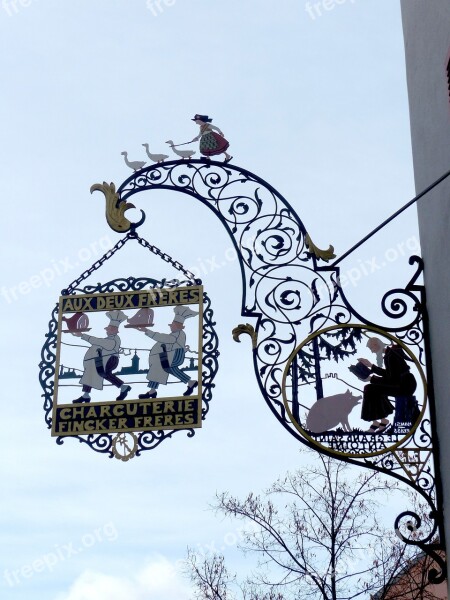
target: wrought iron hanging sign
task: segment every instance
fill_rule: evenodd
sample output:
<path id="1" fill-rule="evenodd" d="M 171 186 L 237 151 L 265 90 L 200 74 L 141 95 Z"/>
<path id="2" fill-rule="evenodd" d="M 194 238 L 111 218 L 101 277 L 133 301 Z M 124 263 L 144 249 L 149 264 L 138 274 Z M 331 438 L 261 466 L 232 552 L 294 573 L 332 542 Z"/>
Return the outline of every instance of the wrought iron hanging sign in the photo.
<path id="1" fill-rule="evenodd" d="M 446 578 L 446 564 L 441 552 L 445 548 L 438 455 L 424 287 L 416 283 L 423 270 L 422 260 L 414 255 L 408 262 L 417 269 L 408 284 L 387 292 L 380 301 L 380 322 L 373 322 L 360 314 L 350 305 L 341 284 L 338 264 L 348 253 L 330 265 L 335 256 L 333 247 L 323 250 L 315 245 L 296 212 L 277 190 L 257 175 L 229 163 L 228 142 L 205 114 L 194 116 L 199 132 L 201 160 L 193 159 L 194 149 L 179 150 L 171 140 L 169 145 L 181 160 L 167 161 L 168 155 L 146 153 L 155 166 L 146 167 L 143 161 L 124 161 L 134 172 L 117 190 L 113 183 L 95 184 L 90 191 L 100 190 L 106 198 L 106 220 L 115 232 L 127 233 L 123 242 L 137 234 L 125 215 L 132 195 L 163 189 L 183 193 L 207 206 L 217 217 L 232 239 L 241 268 L 243 288 L 241 315 L 256 318 L 256 324 L 239 324 L 232 332 L 237 342 L 244 333 L 251 336 L 255 373 L 263 396 L 273 414 L 292 436 L 313 449 L 357 465 L 376 470 L 406 483 L 429 504 L 432 528 L 422 532 L 420 517 L 412 510 L 399 515 L 395 525 L 398 535 L 408 544 L 415 544 L 434 558 L 439 569 L 430 570 L 430 578 L 436 583 Z M 217 345 L 207 295 L 201 293 L 201 283 L 188 275 L 187 285 L 176 282 L 172 290 L 179 295 L 174 303 L 151 304 L 147 290 L 171 287 L 168 282 L 135 280 L 76 290 L 78 304 L 70 303 L 75 287 L 65 291 L 51 322 L 40 375 L 44 390 L 47 422 L 60 442 L 80 427 L 76 436 L 99 451 L 117 455 L 120 445 L 128 456 L 154 446 L 179 427 L 188 426 L 191 435 L 199 424 L 200 396 L 203 402 L 202 419 L 206 413 L 217 362 Z M 144 348 L 153 361 L 151 348 L 140 344 L 154 333 L 163 315 L 180 307 L 192 310 L 186 333 L 190 346 L 198 323 L 204 341 L 196 347 L 198 365 L 182 377 L 164 367 L 162 339 L 153 338 L 159 346 L 158 369 L 172 386 L 174 394 L 161 395 L 161 382 L 149 371 L 136 384 L 115 371 L 102 400 L 93 399 L 88 388 L 74 399 L 63 386 L 62 367 L 81 370 L 82 352 L 94 352 L 87 330 L 79 336 L 90 348 L 63 348 L 66 339 L 73 338 L 69 325 L 81 329 L 91 328 L 93 336 L 110 323 L 125 332 L 127 348 Z M 106 380 L 109 373 L 107 357 L 102 351 L 102 360 L 94 356 L 94 376 Z M 117 437 L 100 432 L 102 406 Z M 171 406 L 178 416 L 168 434 L 163 428 Z M 156 254 L 163 255 L 139 237 L 138 241 Z M 211 161 L 211 156 L 225 155 L 223 163 Z M 88 433 L 86 422 L 94 422 L 95 433 Z M 137 411 L 135 415 L 126 415 L 128 403 Z M 151 384 L 147 392 L 142 391 L 144 378 Z M 136 321 L 140 326 L 125 330 Z"/>
<path id="2" fill-rule="evenodd" d="M 161 282 L 147 278 L 132 278 L 116 280 L 94 286 L 79 287 L 80 283 L 107 260 L 130 239 L 135 239 L 156 254 L 161 255 L 159 251 L 137 235 L 133 229 L 115 248 L 63 292 L 53 312 L 42 356 L 40 379 L 44 392 L 47 423 L 59 443 L 74 436 L 95 450 L 126 461 L 146 450 L 153 448 L 179 430 L 186 430 L 191 437 L 196 428 L 200 428 L 208 410 L 213 379 L 217 370 L 217 337 L 214 331 L 210 303 L 201 283 L 183 269 L 189 280 L 182 282 L 175 280 Z M 180 269 L 179 264 L 162 254 L 168 262 Z"/>

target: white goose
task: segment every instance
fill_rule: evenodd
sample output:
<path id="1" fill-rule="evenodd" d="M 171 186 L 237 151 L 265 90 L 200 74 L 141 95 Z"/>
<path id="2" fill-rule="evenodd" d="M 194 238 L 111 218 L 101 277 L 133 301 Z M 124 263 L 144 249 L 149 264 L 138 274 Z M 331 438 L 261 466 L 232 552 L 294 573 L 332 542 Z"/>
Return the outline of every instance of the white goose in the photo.
<path id="1" fill-rule="evenodd" d="M 184 160 L 185 159 L 190 159 L 195 153 L 195 151 L 191 150 L 177 150 L 172 140 L 168 140 L 166 143 L 170 146 L 173 152 Z"/>
<path id="2" fill-rule="evenodd" d="M 149 144 L 145 143 L 141 145 L 145 147 L 147 155 L 151 161 L 155 162 L 156 163 L 160 163 L 164 162 L 165 159 L 169 158 L 169 156 L 164 154 L 152 154 L 149 150 Z"/>
<path id="3" fill-rule="evenodd" d="M 134 171 L 140 170 L 141 169 L 145 166 L 146 162 L 138 161 L 134 161 L 130 162 L 128 159 L 128 152 L 124 151 L 120 153 L 124 156 L 124 158 L 126 165 Z"/>

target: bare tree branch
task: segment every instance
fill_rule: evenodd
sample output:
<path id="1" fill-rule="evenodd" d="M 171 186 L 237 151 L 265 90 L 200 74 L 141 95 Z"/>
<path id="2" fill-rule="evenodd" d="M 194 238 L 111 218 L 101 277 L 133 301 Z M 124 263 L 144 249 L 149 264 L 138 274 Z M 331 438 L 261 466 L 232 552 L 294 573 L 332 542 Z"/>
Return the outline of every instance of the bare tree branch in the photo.
<path id="1" fill-rule="evenodd" d="M 217 494 L 215 509 L 226 516 L 241 519 L 253 524 L 253 528 L 244 531 L 241 549 L 258 557 L 258 570 L 239 585 L 226 569 L 223 556 L 217 555 L 199 559 L 192 550 L 188 552 L 187 564 L 198 600 L 233 600 L 239 596 L 244 600 L 350 600 L 374 598 L 378 600 L 427 600 L 431 597 L 426 573 L 431 565 L 429 558 L 421 559 L 420 568 L 416 565 L 415 549 L 398 540 L 393 531 L 380 526 L 375 516 L 379 503 L 375 495 L 388 495 L 398 488 L 398 483 L 385 482 L 378 473 L 363 474 L 355 479 L 345 477 L 351 470 L 350 466 L 320 454 L 314 453 L 315 464 L 279 478 L 261 497 L 251 493 L 242 501 L 228 493 Z"/>

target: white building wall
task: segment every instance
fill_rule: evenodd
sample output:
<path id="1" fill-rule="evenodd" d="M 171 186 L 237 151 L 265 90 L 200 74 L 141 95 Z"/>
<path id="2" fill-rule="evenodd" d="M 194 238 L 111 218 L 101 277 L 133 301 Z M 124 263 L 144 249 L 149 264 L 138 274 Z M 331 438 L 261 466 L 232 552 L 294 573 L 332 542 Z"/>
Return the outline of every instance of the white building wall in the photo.
<path id="1" fill-rule="evenodd" d="M 450 169 L 450 104 L 446 69 L 450 51 L 450 0 L 401 0 L 406 59 L 406 66 L 410 111 L 412 146 L 416 189 L 417 194 Z M 432 360 L 437 412 L 437 424 L 441 461 L 441 474 L 444 488 L 445 522 L 447 547 L 450 541 L 450 178 L 418 202 L 418 212 L 421 244 L 425 267 L 425 281 L 429 314 Z"/>

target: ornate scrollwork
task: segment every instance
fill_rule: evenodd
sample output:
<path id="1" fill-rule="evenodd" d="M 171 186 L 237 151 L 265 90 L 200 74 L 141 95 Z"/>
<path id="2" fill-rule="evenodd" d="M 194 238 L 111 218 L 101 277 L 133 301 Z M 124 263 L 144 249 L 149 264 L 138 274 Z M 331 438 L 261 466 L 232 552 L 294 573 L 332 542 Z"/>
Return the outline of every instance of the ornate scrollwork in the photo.
<path id="1" fill-rule="evenodd" d="M 412 292 L 408 291 L 405 289 L 393 289 L 385 294 L 382 299 L 382 308 L 384 313 L 391 319 L 400 319 L 413 311 L 417 313 L 417 320 L 420 320 L 421 308 L 421 303 L 419 298 Z M 408 328 L 414 327 L 415 321 L 409 323 Z"/>
<path id="2" fill-rule="evenodd" d="M 85 443 L 96 452 L 124 460 L 128 460 L 135 456 L 140 456 L 143 451 L 155 448 L 162 442 L 171 437 L 182 429 L 141 432 L 133 435 L 133 439 L 137 439 L 136 445 L 131 452 L 126 451 L 121 454 L 118 445 L 125 439 L 114 433 L 65 436 L 56 438 L 57 443 L 61 445 L 69 438 L 76 438 L 81 443 Z M 202 381 L 202 420 L 204 420 L 209 409 L 215 377 L 218 370 L 218 337 L 214 328 L 213 313 L 209 297 L 204 292 L 203 303 Z M 39 380 L 43 390 L 45 418 L 48 427 L 51 428 L 52 422 L 53 398 L 57 340 L 58 307 L 54 308 L 49 324 L 49 330 L 41 354 Z M 71 289 L 71 294 L 92 294 L 96 293 L 138 291 L 145 289 L 154 289 L 184 287 L 195 285 L 192 281 L 182 281 L 175 279 L 158 281 L 150 278 L 138 278 L 130 277 Z M 185 429 L 189 438 L 195 434 L 195 429 Z"/>
<path id="3" fill-rule="evenodd" d="M 173 161 L 145 168 L 129 177 L 111 198 L 111 210 L 124 210 L 130 198 L 141 191 L 165 189 L 189 195 L 205 205 L 216 215 L 232 239 L 240 264 L 243 282 L 242 316 L 257 318 L 253 338 L 255 372 L 266 402 L 283 427 L 304 444 L 315 448 L 315 439 L 303 436 L 295 425 L 296 416 L 290 415 L 283 400 L 283 372 L 302 341 L 326 328 L 342 328 L 354 324 L 371 329 L 392 340 L 398 340 L 424 370 L 429 368 L 430 361 L 424 341 L 427 337 L 423 289 L 417 282 L 424 265 L 419 257 L 411 257 L 409 263 L 417 269 L 407 285 L 385 292 L 380 307 L 385 323 L 381 324 L 362 316 L 349 302 L 341 286 L 338 267 L 317 264 L 334 258 L 334 247 L 320 250 L 312 241 L 299 217 L 287 201 L 269 184 L 249 171 L 232 165 L 202 160 L 192 160 L 188 162 Z M 404 439 L 391 430 L 369 438 L 366 432 L 344 432 L 337 436 L 328 432 L 316 434 L 330 437 L 328 442 L 345 450 L 340 459 L 385 473 L 407 484 L 426 499 L 432 508 L 438 505 L 431 430 L 433 406 L 423 402 L 420 414 Z M 286 380 L 292 389 L 317 383 L 318 379 L 310 356 L 310 367 L 302 374 L 293 367 Z M 142 449 L 154 447 L 164 439 L 164 432 L 152 432 L 141 436 L 139 443 Z M 402 457 L 413 450 L 419 452 L 420 467 L 412 477 Z M 310 348 L 317 364 L 327 348 L 325 342 L 322 348 Z M 216 369 L 214 349 L 209 358 L 212 373 Z M 216 349 L 216 339 L 213 334 L 209 342 Z M 235 328 L 236 337 L 245 330 Z M 437 527 L 442 528 L 442 522 L 436 517 Z M 428 541 L 422 544 L 428 549 L 432 543 Z M 390 449 L 395 443 L 395 453 Z"/>
<path id="4" fill-rule="evenodd" d="M 39 379 L 43 392 L 44 402 L 43 406 L 45 413 L 45 421 L 50 430 L 52 423 L 51 415 L 53 400 L 55 368 L 56 354 L 58 306 L 56 305 L 52 313 L 49 325 L 49 329 L 46 335 L 46 340 L 41 351 L 41 361 L 39 364 Z"/>
<path id="5" fill-rule="evenodd" d="M 429 531 L 422 533 L 422 527 L 423 523 L 422 518 L 414 511 L 410 510 L 403 512 L 397 516 L 394 526 L 396 534 L 405 544 L 416 546 L 433 559 L 434 563 L 439 567 L 440 571 L 432 567 L 428 573 L 428 578 L 431 583 L 436 585 L 443 582 L 447 577 L 447 566 L 445 558 L 444 550 L 437 535 L 440 521 L 439 516 L 433 509 L 427 518 L 431 521 Z"/>

